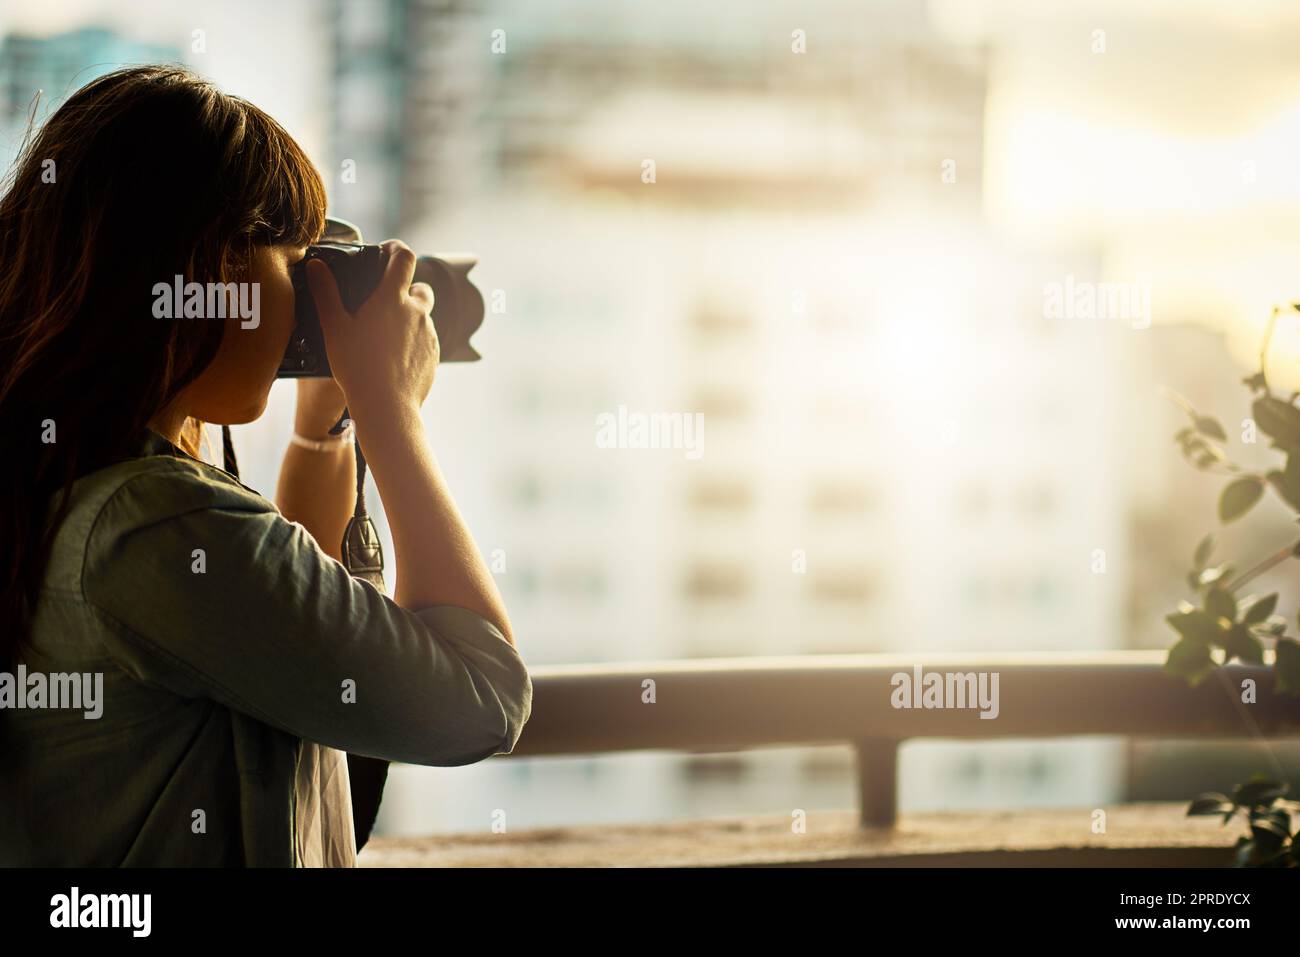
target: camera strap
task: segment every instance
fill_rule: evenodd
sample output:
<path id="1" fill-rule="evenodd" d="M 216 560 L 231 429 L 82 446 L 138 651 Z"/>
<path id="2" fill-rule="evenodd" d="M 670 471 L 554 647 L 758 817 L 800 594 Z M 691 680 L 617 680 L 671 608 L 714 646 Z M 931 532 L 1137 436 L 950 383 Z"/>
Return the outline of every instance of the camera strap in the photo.
<path id="1" fill-rule="evenodd" d="M 367 581 L 382 593 L 387 593 L 383 577 L 384 562 L 381 542 L 365 505 L 365 485 L 367 466 L 359 441 L 353 437 L 356 465 L 356 502 L 353 515 L 346 527 L 341 545 L 342 563 L 354 577 Z M 223 469 L 235 478 L 239 479 L 239 469 L 229 425 L 222 425 Z M 333 435 L 341 434 L 349 420 L 346 408 L 341 418 L 329 432 Z"/>
<path id="2" fill-rule="evenodd" d="M 383 573 L 384 563 L 381 543 L 365 505 L 365 483 L 367 464 L 359 442 L 354 433 L 353 437 L 356 465 L 356 502 L 353 516 L 346 527 L 341 547 L 342 562 L 351 574 L 373 584 L 381 593 L 385 592 Z M 343 430 L 348 419 L 348 412 L 345 408 L 342 418 L 331 430 L 331 434 L 338 434 Z"/>
<path id="3" fill-rule="evenodd" d="M 239 468 L 234 449 L 231 431 L 229 425 L 222 425 L 223 469 L 238 480 L 239 474 Z"/>

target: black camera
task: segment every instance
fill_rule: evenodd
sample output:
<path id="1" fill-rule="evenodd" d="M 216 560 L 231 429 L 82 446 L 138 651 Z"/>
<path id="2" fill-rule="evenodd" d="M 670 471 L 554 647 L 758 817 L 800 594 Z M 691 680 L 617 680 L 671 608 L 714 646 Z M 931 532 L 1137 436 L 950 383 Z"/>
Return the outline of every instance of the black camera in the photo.
<path id="1" fill-rule="evenodd" d="M 325 262 L 335 278 L 342 303 L 349 312 L 355 312 L 377 288 L 387 263 L 387 253 L 381 246 L 363 244 L 359 229 L 346 221 L 329 218 L 320 242 L 309 246 L 303 261 L 294 266 L 291 274 L 295 295 L 295 327 L 276 376 L 280 378 L 323 378 L 332 376 L 316 306 L 307 282 L 306 263 L 314 258 Z M 431 317 L 439 339 L 441 363 L 475 361 L 481 357 L 468 341 L 484 319 L 484 298 L 467 276 L 478 260 L 470 255 L 419 256 L 412 282 L 425 282 L 433 288 L 435 302 Z"/>

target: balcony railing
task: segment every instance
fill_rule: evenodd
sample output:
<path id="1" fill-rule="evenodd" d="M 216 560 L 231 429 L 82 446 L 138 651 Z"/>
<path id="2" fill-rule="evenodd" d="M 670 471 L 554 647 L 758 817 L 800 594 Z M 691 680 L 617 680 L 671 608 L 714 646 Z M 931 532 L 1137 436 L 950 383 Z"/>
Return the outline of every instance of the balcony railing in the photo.
<path id="1" fill-rule="evenodd" d="M 897 751 L 905 740 L 925 738 L 965 739 L 1034 738 L 1092 735 L 1200 739 L 1274 737 L 1300 733 L 1300 700 L 1274 694 L 1272 673 L 1266 667 L 1234 665 L 1223 668 L 1194 689 L 1162 672 L 1163 651 L 903 656 L 868 655 L 718 659 L 534 668 L 534 712 L 512 756 L 571 755 L 658 749 L 698 752 L 723 752 L 775 745 L 846 743 L 857 749 L 857 815 L 861 826 L 892 825 L 896 817 Z M 891 703 L 894 674 L 913 675 L 918 664 L 924 673 L 997 673 L 999 710 L 995 718 L 981 718 L 978 708 L 896 709 Z M 1243 684 L 1254 681 L 1254 703 L 1243 703 Z"/>

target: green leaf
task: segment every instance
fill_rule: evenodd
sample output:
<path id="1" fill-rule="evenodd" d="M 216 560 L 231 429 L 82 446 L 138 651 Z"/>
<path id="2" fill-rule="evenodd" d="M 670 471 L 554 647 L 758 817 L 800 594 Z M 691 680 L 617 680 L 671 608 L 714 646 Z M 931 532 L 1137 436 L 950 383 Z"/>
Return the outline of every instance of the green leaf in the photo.
<path id="1" fill-rule="evenodd" d="M 1284 476 L 1288 487 L 1292 494 L 1289 500 L 1300 499 L 1300 453 L 1288 455 L 1287 462 L 1284 468 Z"/>
<path id="2" fill-rule="evenodd" d="M 1300 410 L 1286 402 L 1265 394 L 1256 399 L 1252 406 L 1252 415 L 1259 429 L 1273 439 L 1275 445 L 1288 451 L 1300 448 Z"/>
<path id="3" fill-rule="evenodd" d="M 1232 798 L 1237 805 L 1249 808 L 1267 807 L 1287 793 L 1288 787 L 1286 783 L 1278 781 L 1262 776 L 1256 776 L 1246 783 L 1238 785 L 1235 789 Z"/>
<path id="4" fill-rule="evenodd" d="M 1184 458 L 1199 469 L 1206 470 L 1209 464 L 1213 464 L 1216 460 L 1209 448 L 1208 444 L 1202 439 L 1198 437 L 1184 444 L 1181 450 Z"/>
<path id="5" fill-rule="evenodd" d="M 1235 570 L 1233 565 L 1226 563 L 1221 565 L 1205 569 L 1197 576 L 1197 587 L 1203 587 L 1213 585 L 1220 581 L 1230 579 Z"/>
<path id="6" fill-rule="evenodd" d="M 1263 646 L 1259 639 L 1254 636 L 1247 627 L 1241 624 L 1234 624 L 1228 631 L 1224 646 L 1226 654 L 1225 663 L 1235 657 L 1240 659 L 1244 662 L 1263 664 Z"/>
<path id="7" fill-rule="evenodd" d="M 1284 470 L 1280 471 L 1276 470 L 1269 471 L 1265 477 L 1269 483 L 1283 500 L 1294 509 L 1300 510 L 1300 454 L 1294 453 L 1289 454 Z"/>
<path id="8" fill-rule="evenodd" d="M 1199 571 L 1205 567 L 1211 555 L 1216 542 L 1216 536 L 1212 533 L 1205 536 L 1198 544 L 1194 552 L 1193 561 L 1194 568 Z"/>
<path id="9" fill-rule="evenodd" d="M 1166 620 L 1183 638 L 1207 647 L 1223 643 L 1225 633 L 1215 617 L 1204 611 L 1197 609 L 1176 612 L 1166 616 Z"/>
<path id="10" fill-rule="evenodd" d="M 1234 866 L 1243 868 L 1252 866 L 1256 861 L 1256 858 L 1254 841 L 1248 838 L 1240 837 L 1235 847 L 1235 862 Z"/>
<path id="11" fill-rule="evenodd" d="M 1184 637 L 1170 648 L 1164 667 L 1165 673 L 1185 680 L 1194 687 L 1214 670 L 1215 663 L 1211 655 L 1209 645 Z"/>
<path id="12" fill-rule="evenodd" d="M 1242 619 L 1242 623 L 1248 625 L 1258 624 L 1268 618 L 1275 610 L 1279 597 L 1278 593 L 1274 593 L 1259 599 L 1249 606 Z"/>
<path id="13" fill-rule="evenodd" d="M 1225 487 L 1219 502 L 1219 516 L 1222 522 L 1228 523 L 1242 516 L 1259 501 L 1263 493 L 1263 483 L 1255 477 L 1238 478 Z"/>
<path id="14" fill-rule="evenodd" d="M 1252 813 L 1250 817 L 1250 827 L 1257 847 L 1265 854 L 1275 853 L 1290 836 L 1290 816 L 1284 809 L 1274 808 L 1267 811 Z"/>
<path id="15" fill-rule="evenodd" d="M 1223 589 L 1216 586 L 1209 589 L 1205 597 L 1205 611 L 1215 619 L 1223 618 L 1231 622 L 1236 622 L 1237 610 L 1236 602 L 1230 593 Z"/>
<path id="16" fill-rule="evenodd" d="M 1273 637 L 1281 637 L 1286 630 L 1287 622 L 1283 616 L 1277 615 L 1271 615 L 1260 625 L 1252 626 L 1257 633 L 1261 633 L 1269 635 Z"/>
<path id="17" fill-rule="evenodd" d="M 1216 792 L 1208 792 L 1197 796 L 1192 802 L 1187 811 L 1187 816 L 1216 816 L 1222 814 L 1230 816 L 1236 807 L 1227 796 Z"/>
<path id="18" fill-rule="evenodd" d="M 1195 428 L 1202 434 L 1210 438 L 1223 442 L 1227 440 L 1226 433 L 1220 423 L 1214 418 L 1210 416 L 1198 416 L 1195 420 Z"/>
<path id="19" fill-rule="evenodd" d="M 1278 638 L 1275 647 L 1276 656 L 1273 668 L 1275 679 L 1275 691 L 1280 694 L 1296 697 L 1300 696 L 1300 643 L 1288 638 Z"/>

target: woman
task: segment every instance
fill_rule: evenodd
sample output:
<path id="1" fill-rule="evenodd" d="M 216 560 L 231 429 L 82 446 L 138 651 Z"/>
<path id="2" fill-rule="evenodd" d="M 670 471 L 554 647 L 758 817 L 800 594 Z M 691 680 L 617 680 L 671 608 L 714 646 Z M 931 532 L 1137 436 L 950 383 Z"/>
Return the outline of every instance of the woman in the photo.
<path id="1" fill-rule="evenodd" d="M 531 684 L 496 587 L 450 497 L 418 417 L 439 360 L 429 286 L 411 283 L 415 256 L 394 241 L 380 288 L 353 315 L 344 310 L 328 267 L 313 261 L 308 274 L 335 379 L 300 385 L 295 428 L 300 437 L 286 451 L 275 505 L 195 456 L 196 423 L 243 423 L 259 417 L 293 326 L 294 294 L 289 273 L 324 227 L 325 193 L 319 176 L 297 144 L 267 114 L 178 68 L 144 67 L 117 71 L 86 85 L 57 110 L 22 152 L 0 207 L 0 657 L 20 700 L 0 700 L 0 865 L 352 865 L 355 847 L 345 753 L 430 765 L 459 766 L 512 749 L 531 710 Z M 398 582 L 392 601 L 342 568 L 337 547 L 355 502 L 353 452 L 328 434 L 346 404 L 393 529 Z M 154 318 L 155 285 L 187 281 L 257 284 L 258 319 Z M 78 675 L 88 698 L 103 683 L 95 708 L 65 706 Z"/>

